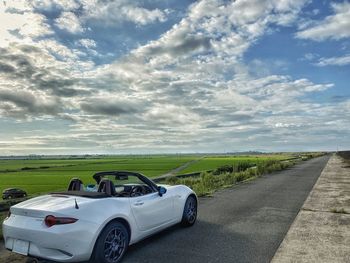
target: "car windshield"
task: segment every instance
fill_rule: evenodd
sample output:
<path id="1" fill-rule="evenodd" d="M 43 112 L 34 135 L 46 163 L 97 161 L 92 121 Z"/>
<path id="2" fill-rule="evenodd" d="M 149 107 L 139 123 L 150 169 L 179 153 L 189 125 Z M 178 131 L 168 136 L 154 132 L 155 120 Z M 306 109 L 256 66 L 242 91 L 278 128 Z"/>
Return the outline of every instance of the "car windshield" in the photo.
<path id="1" fill-rule="evenodd" d="M 109 176 L 105 176 L 102 178 L 107 179 L 108 179 L 112 181 L 117 188 L 117 186 L 132 185 L 145 185 L 145 183 L 136 176 L 127 176 L 119 177 L 119 178 L 115 176 L 111 175 Z"/>

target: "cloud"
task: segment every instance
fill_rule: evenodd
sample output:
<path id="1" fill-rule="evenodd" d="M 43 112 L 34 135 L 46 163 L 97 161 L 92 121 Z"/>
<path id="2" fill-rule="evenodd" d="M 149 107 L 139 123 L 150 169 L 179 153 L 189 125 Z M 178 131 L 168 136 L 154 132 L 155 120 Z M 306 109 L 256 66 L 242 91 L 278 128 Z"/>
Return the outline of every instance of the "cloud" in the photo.
<path id="1" fill-rule="evenodd" d="M 59 28 L 67 31 L 74 34 L 81 33 L 85 30 L 81 24 L 81 22 L 75 14 L 76 13 L 70 12 L 62 12 L 60 16 L 60 17 L 55 20 L 55 25 Z"/>
<path id="2" fill-rule="evenodd" d="M 320 21 L 310 21 L 310 25 L 296 33 L 296 37 L 302 39 L 310 39 L 316 41 L 323 41 L 328 39 L 337 40 L 350 37 L 350 3 L 346 1 L 342 3 L 332 3 L 331 6 L 333 10 L 334 14 L 327 17 Z"/>
<path id="3" fill-rule="evenodd" d="M 350 54 L 339 57 L 321 58 L 320 58 L 318 62 L 315 65 L 322 67 L 329 66 L 342 66 L 349 65 L 350 63 Z"/>
<path id="4" fill-rule="evenodd" d="M 85 2 L 83 8 L 85 11 L 84 15 L 84 19 L 90 20 L 90 19 L 101 22 L 104 24 L 111 25 L 115 26 L 116 24 L 124 22 L 131 22 L 143 26 L 152 23 L 158 22 L 162 22 L 166 21 L 166 17 L 168 10 L 161 10 L 157 8 L 153 9 L 148 9 L 139 5 L 137 1 L 115 0 L 117 1 L 101 2 L 97 2 L 91 3 Z"/>
<path id="5" fill-rule="evenodd" d="M 96 43 L 93 39 L 80 39 L 78 42 L 78 44 L 86 48 L 94 48 L 98 45 Z"/>
<path id="6" fill-rule="evenodd" d="M 56 115 L 61 109 L 58 100 L 54 100 L 42 95 L 34 94 L 30 92 L 24 91 L 15 91 L 11 90 L 1 89 L 0 92 L 0 112 L 8 116 L 12 116 L 22 118 L 32 114 L 41 115 Z"/>
<path id="7" fill-rule="evenodd" d="M 0 61 L 0 74 L 1 72 L 6 73 L 14 73 L 16 71 L 15 67 L 12 66 L 8 64 L 4 63 L 1 63 Z"/>
<path id="8" fill-rule="evenodd" d="M 58 113 L 64 113 L 73 103 L 68 101 L 68 98 L 76 97 L 89 94 L 89 90 L 81 85 L 81 80 L 73 75 L 74 70 L 68 71 L 66 63 L 57 61 L 56 58 L 49 53 L 36 47 L 29 45 L 20 45 L 14 44 L 10 47 L 0 49 L 0 89 L 2 105 L 1 115 L 9 116 L 21 119 L 28 117 L 35 118 L 44 115 L 58 116 Z"/>
<path id="9" fill-rule="evenodd" d="M 166 20 L 166 16 L 165 12 L 158 9 L 149 10 L 144 8 L 129 6 L 123 6 L 121 10 L 122 14 L 125 15 L 125 19 L 135 23 L 137 24 L 144 25 L 155 22 L 156 21 L 163 22 Z"/>
<path id="10" fill-rule="evenodd" d="M 50 11 L 58 9 L 66 11 L 70 11 L 73 10 L 78 9 L 81 4 L 80 1 L 72 0 L 58 0 L 60 1 L 54 0 L 43 0 L 41 1 L 30 1 L 30 4 L 34 9 L 39 10 Z"/>
<path id="11" fill-rule="evenodd" d="M 138 57 L 143 57 L 152 64 L 157 65 L 169 64 L 178 62 L 182 59 L 186 59 L 190 56 L 201 56 L 203 53 L 207 58 L 211 55 L 235 59 L 242 56 L 247 49 L 262 35 L 270 24 L 279 24 L 288 25 L 297 19 L 296 15 L 306 2 L 305 0 L 294 1 L 288 0 L 282 1 L 262 1 L 254 0 L 252 1 L 235 1 L 231 2 L 215 1 L 202 1 L 192 4 L 188 10 L 188 14 L 179 23 L 175 25 L 158 39 L 138 48 L 131 53 Z"/>
<path id="12" fill-rule="evenodd" d="M 39 14 L 30 12 L 25 5 L 21 6 L 14 5 L 18 8 L 23 8 L 16 11 L 17 12 L 12 12 L 10 7 L 0 7 L 0 16 L 1 20 L 0 27 L 0 46 L 4 47 L 9 43 L 20 37 L 23 43 L 30 40 L 28 39 L 35 38 L 53 34 L 51 27 L 47 23 L 46 16 Z"/>
<path id="13" fill-rule="evenodd" d="M 80 103 L 80 106 L 82 110 L 88 113 L 98 115 L 104 115 L 117 116 L 125 114 L 133 114 L 141 110 L 141 104 L 139 104 L 139 105 L 134 102 L 122 100 L 107 98 L 92 99 Z"/>
<path id="14" fill-rule="evenodd" d="M 171 39 L 165 38 L 161 43 L 154 42 L 138 50 L 138 54 L 142 54 L 146 57 L 150 57 L 160 55 L 168 55 L 172 57 L 180 56 L 186 54 L 190 54 L 194 52 L 208 51 L 211 47 L 210 38 L 204 36 L 198 35 L 177 35 L 173 37 L 170 36 Z"/>

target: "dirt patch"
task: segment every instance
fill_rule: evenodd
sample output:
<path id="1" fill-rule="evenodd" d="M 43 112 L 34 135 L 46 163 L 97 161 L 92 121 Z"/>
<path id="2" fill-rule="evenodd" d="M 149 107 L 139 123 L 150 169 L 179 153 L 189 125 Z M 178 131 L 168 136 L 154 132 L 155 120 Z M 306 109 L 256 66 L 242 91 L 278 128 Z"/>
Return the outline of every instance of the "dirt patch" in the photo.
<path id="1" fill-rule="evenodd" d="M 26 263 L 28 258 L 11 252 L 5 249 L 3 241 L 0 241 L 0 263 Z"/>

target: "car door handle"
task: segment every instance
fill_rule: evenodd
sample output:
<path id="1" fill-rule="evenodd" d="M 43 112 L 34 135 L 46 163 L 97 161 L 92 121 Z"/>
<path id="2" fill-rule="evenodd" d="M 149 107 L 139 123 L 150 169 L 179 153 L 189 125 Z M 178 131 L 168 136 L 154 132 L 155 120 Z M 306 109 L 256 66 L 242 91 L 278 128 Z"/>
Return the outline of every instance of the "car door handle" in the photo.
<path id="1" fill-rule="evenodd" d="M 144 202 L 140 201 L 138 201 L 133 204 L 136 206 L 140 206 L 144 204 Z"/>

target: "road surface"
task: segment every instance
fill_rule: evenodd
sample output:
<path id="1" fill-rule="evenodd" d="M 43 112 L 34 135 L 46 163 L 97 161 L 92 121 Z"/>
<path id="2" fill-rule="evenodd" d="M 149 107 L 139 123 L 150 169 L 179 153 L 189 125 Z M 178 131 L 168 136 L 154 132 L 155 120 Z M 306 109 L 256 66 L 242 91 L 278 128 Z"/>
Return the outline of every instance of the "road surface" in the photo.
<path id="1" fill-rule="evenodd" d="M 257 263 L 270 261 L 278 248 L 293 221 L 327 162 L 330 156 L 323 156 L 297 165 L 290 169 L 262 177 L 216 193 L 211 198 L 200 198 L 198 222 L 192 227 L 186 229 L 179 226 L 173 227 L 130 247 L 124 258 L 123 263 L 137 262 L 142 263 L 177 263 L 182 262 L 191 263 L 216 262 L 225 263 L 252 262 Z"/>

